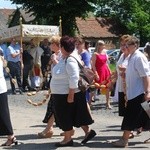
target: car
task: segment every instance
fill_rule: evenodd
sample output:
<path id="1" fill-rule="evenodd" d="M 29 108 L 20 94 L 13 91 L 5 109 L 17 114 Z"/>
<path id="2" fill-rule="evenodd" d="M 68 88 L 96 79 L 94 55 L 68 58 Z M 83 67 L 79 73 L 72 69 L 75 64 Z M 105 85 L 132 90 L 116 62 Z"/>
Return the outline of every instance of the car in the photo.
<path id="1" fill-rule="evenodd" d="M 95 49 L 95 47 L 89 47 L 88 49 L 91 55 L 94 53 Z"/>
<path id="2" fill-rule="evenodd" d="M 138 48 L 140 52 L 141 51 L 143 54 L 144 52 L 144 48 L 146 47 L 140 47 Z"/>
<path id="3" fill-rule="evenodd" d="M 107 54 L 109 58 L 110 62 L 110 63 L 114 61 L 115 62 L 116 62 L 119 56 L 120 50 L 121 49 L 110 49 L 112 50 L 107 50 Z"/>

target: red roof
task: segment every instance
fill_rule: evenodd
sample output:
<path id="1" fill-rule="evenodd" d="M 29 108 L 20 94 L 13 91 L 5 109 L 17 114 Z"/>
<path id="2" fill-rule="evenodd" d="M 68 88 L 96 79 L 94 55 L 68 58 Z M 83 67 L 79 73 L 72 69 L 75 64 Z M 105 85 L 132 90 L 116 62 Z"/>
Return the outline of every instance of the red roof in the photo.
<path id="1" fill-rule="evenodd" d="M 115 30 L 114 26 L 114 22 L 111 21 L 103 18 L 97 18 L 91 17 L 93 18 L 88 18 L 85 20 L 78 18 L 76 20 L 77 26 L 78 28 L 80 33 L 79 34 L 84 37 L 97 38 L 103 38 L 114 37 L 118 37 L 118 33 Z"/>
<path id="2" fill-rule="evenodd" d="M 9 16 L 13 14 L 12 13 L 16 10 L 14 9 L 0 9 L 0 19 L 1 25 L 0 26 L 0 30 L 7 29 L 8 28 L 8 24 Z"/>

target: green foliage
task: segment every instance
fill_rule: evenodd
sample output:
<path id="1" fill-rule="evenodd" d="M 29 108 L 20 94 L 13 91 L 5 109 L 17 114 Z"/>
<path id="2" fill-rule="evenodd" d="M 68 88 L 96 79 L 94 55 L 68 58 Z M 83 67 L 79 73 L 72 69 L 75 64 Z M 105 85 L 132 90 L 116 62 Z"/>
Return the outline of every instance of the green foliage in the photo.
<path id="1" fill-rule="evenodd" d="M 113 64 L 109 64 L 109 67 L 112 72 L 116 70 L 116 64 L 115 63 Z"/>
<path id="2" fill-rule="evenodd" d="M 140 37 L 141 43 L 141 45 L 144 45 L 150 38 L 150 24 L 149 26 L 150 18 L 150 0 L 127 0 L 99 0 L 99 4 L 97 5 L 98 9 L 98 10 L 96 13 L 97 16 L 103 16 L 112 17 L 116 19 L 119 22 L 126 26 L 129 34 L 134 34 Z"/>
<path id="3" fill-rule="evenodd" d="M 59 25 L 59 19 L 61 15 L 62 21 L 62 34 L 65 35 L 65 34 L 70 35 L 74 35 L 77 28 L 76 23 L 76 17 L 86 18 L 87 17 L 89 12 L 94 12 L 95 9 L 94 4 L 98 1 L 96 0 L 11 0 L 13 3 L 18 4 L 22 4 L 23 6 L 23 8 L 25 8 L 30 12 L 34 12 L 34 14 L 36 17 L 35 19 L 39 22 L 44 19 L 45 21 L 46 19 L 47 24 L 54 25 Z"/>

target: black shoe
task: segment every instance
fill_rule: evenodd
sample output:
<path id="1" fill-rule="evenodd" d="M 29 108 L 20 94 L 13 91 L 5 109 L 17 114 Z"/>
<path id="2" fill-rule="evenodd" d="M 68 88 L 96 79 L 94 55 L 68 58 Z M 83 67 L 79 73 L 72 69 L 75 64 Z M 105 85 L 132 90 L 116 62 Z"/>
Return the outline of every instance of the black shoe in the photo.
<path id="1" fill-rule="evenodd" d="M 23 95 L 23 91 L 21 90 L 19 90 L 19 92 L 22 96 Z"/>
<path id="2" fill-rule="evenodd" d="M 70 140 L 70 141 L 64 144 L 60 143 L 56 143 L 55 146 L 58 147 L 62 147 L 73 146 L 73 140 Z"/>
<path id="3" fill-rule="evenodd" d="M 36 88 L 28 87 L 28 90 L 31 91 L 36 91 Z"/>
<path id="4" fill-rule="evenodd" d="M 16 90 L 12 91 L 12 94 L 15 95 L 16 95 Z"/>
<path id="5" fill-rule="evenodd" d="M 19 87 L 19 91 L 25 92 L 25 89 L 21 87 Z"/>
<path id="6" fill-rule="evenodd" d="M 22 96 L 24 91 L 25 92 L 23 88 L 21 87 L 19 88 L 19 92 Z"/>
<path id="7" fill-rule="evenodd" d="M 81 143 L 81 144 L 85 144 L 86 143 L 94 137 L 96 136 L 96 132 L 93 130 L 92 129 L 89 133 Z"/>

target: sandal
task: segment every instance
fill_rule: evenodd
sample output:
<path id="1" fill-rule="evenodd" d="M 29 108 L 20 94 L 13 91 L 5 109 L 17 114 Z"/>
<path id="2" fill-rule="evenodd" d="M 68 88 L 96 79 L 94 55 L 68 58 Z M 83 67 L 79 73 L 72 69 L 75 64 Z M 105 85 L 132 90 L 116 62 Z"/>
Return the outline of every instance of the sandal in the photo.
<path id="1" fill-rule="evenodd" d="M 41 138 L 51 138 L 53 135 L 53 131 L 49 131 L 46 133 L 42 132 L 38 133 L 38 136 Z"/>
<path id="2" fill-rule="evenodd" d="M 111 105 L 107 104 L 106 105 L 106 109 L 112 110 L 112 109 Z"/>
<path id="3" fill-rule="evenodd" d="M 71 136 L 73 136 L 75 132 L 74 128 L 71 132 Z M 64 136 L 66 134 L 63 132 L 59 134 L 61 135 L 59 136 Z"/>
<path id="4" fill-rule="evenodd" d="M 137 131 L 137 135 L 141 134 L 142 130 L 142 128 L 139 128 Z"/>
<path id="5" fill-rule="evenodd" d="M 134 134 L 132 133 L 130 133 L 129 138 L 130 139 L 134 138 Z"/>
<path id="6" fill-rule="evenodd" d="M 147 144 L 148 143 L 150 143 L 150 138 L 146 140 L 143 142 Z"/>
<path id="7" fill-rule="evenodd" d="M 14 145 L 18 145 L 18 140 L 17 142 L 16 137 L 12 137 L 14 138 L 9 139 L 4 143 L 0 146 L 10 146 L 14 144 Z"/>

